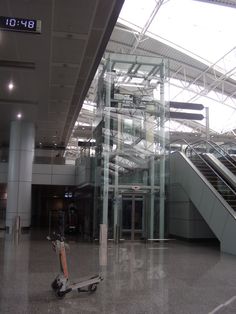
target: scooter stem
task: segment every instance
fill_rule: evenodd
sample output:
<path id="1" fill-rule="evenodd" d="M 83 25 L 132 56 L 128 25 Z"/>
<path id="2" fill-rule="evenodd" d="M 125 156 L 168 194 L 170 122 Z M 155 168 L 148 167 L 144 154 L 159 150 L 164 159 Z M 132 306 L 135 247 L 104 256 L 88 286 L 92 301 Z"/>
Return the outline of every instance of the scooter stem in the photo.
<path id="1" fill-rule="evenodd" d="M 63 240 L 61 243 L 60 241 L 60 253 L 59 251 L 60 264 L 61 270 L 64 275 L 64 276 L 67 280 L 69 276 L 68 272 L 67 261 L 66 255 L 65 244 Z"/>

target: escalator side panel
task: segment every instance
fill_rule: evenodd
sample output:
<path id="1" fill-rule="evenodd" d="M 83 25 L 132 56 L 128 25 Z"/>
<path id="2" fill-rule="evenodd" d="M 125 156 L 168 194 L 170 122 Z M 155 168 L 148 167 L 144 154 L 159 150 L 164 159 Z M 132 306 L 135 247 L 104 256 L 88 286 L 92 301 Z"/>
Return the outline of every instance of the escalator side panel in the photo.
<path id="1" fill-rule="evenodd" d="M 236 245 L 231 245 L 231 238 L 228 240 L 229 236 L 236 240 L 236 225 L 235 214 L 233 210 L 229 205 L 205 178 L 189 159 L 182 153 L 176 152 L 171 155 L 170 170 L 171 168 L 171 183 L 179 183 L 183 188 L 204 219 L 221 243 L 221 249 L 226 252 L 233 254 L 236 254 Z M 234 225 L 234 229 L 232 226 L 230 233 L 225 227 L 227 225 Z"/>
<path id="2" fill-rule="evenodd" d="M 230 216 L 225 225 L 224 232 L 222 236 L 221 245 L 221 251 L 226 253 L 230 253 L 236 255 L 236 251 L 235 236 L 235 220 L 231 218 Z"/>

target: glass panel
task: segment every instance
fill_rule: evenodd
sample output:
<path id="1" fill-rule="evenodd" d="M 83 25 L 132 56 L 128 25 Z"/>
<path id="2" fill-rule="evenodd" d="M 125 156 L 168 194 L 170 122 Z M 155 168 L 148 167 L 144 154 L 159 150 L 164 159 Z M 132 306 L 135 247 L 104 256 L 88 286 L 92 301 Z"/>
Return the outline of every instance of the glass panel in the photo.
<path id="1" fill-rule="evenodd" d="M 135 200 L 135 209 L 134 226 L 135 230 L 142 230 L 142 225 L 143 209 L 143 200 Z"/>
<path id="2" fill-rule="evenodd" d="M 123 229 L 126 229 L 131 230 L 132 226 L 132 200 L 123 200 L 123 206 L 122 215 L 122 219 Z"/>
<path id="3" fill-rule="evenodd" d="M 1 228 L 4 229 L 5 227 L 6 211 L 6 199 L 0 199 L 0 230 Z"/>

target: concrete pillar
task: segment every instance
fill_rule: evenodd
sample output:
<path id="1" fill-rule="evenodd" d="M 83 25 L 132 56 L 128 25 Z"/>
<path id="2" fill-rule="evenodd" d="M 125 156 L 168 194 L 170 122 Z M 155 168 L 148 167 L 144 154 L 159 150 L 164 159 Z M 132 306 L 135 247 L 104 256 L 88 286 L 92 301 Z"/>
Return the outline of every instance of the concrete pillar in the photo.
<path id="1" fill-rule="evenodd" d="M 32 170 L 34 151 L 35 131 L 34 124 L 30 122 L 18 121 L 14 121 L 11 123 L 10 142 L 9 153 L 8 174 L 7 197 L 6 226 L 10 233 L 11 233 L 16 221 L 20 220 L 20 227 L 29 227 L 31 223 L 31 196 L 32 174 Z"/>
<path id="2" fill-rule="evenodd" d="M 108 231 L 107 224 L 100 224 L 100 231 L 99 242 L 100 246 L 107 247 L 107 241 Z"/>

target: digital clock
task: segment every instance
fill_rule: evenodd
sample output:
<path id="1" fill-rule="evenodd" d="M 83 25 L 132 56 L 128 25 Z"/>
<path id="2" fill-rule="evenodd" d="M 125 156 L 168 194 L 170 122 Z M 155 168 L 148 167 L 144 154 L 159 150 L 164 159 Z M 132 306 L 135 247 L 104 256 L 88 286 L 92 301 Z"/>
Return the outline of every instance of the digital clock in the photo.
<path id="1" fill-rule="evenodd" d="M 41 22 L 40 20 L 30 19 L 20 18 L 12 17 L 8 17 L 0 16 L 0 28 L 1 30 L 12 31 L 24 32 L 31 33 L 37 33 L 35 34 L 41 33 Z"/>

